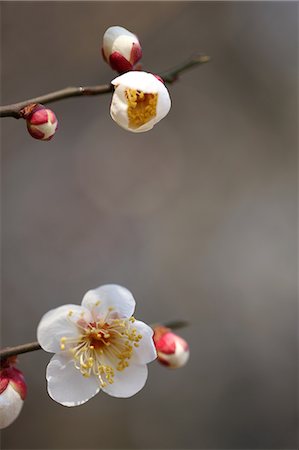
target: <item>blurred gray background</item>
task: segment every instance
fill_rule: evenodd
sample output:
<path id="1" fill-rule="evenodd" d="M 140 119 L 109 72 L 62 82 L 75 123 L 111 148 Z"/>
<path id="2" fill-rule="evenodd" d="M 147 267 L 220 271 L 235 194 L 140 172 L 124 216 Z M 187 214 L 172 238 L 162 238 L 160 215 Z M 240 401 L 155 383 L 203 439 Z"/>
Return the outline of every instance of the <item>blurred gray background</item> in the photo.
<path id="1" fill-rule="evenodd" d="M 191 359 L 186 368 L 172 372 L 153 362 L 146 386 L 138 395 L 125 401 L 100 394 L 81 407 L 67 409 L 52 401 L 46 393 L 45 369 L 51 355 L 40 351 L 21 356 L 18 362 L 28 381 L 28 396 L 19 419 L 1 435 L 4 449 L 218 449 L 275 449 L 297 448 L 297 335 L 296 331 L 297 269 L 297 184 L 297 50 L 298 3 L 288 2 L 119 2 L 2 2 L 2 104 L 19 101 L 71 85 L 108 83 L 115 75 L 100 57 L 101 36 L 109 26 L 119 24 L 136 33 L 143 44 L 143 69 L 158 73 L 186 59 L 200 50 L 212 56 L 212 62 L 187 73 L 170 89 L 173 105 L 170 114 L 150 132 L 136 135 L 122 130 L 109 118 L 110 95 L 88 98 L 69 99 L 50 105 L 59 119 L 59 130 L 51 143 L 31 139 L 22 120 L 2 118 L 2 346 L 35 341 L 35 329 L 43 313 L 64 303 L 80 303 L 85 290 L 113 281 L 131 289 L 137 301 L 136 316 L 148 323 L 179 318 L 190 320 L 192 325 L 181 332 L 191 345 Z"/>

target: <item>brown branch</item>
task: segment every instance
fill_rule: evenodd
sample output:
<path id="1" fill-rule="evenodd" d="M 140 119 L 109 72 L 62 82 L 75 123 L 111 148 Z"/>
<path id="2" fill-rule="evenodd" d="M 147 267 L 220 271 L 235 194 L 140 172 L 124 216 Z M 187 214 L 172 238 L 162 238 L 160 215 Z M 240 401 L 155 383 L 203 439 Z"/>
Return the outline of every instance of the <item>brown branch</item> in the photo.
<path id="1" fill-rule="evenodd" d="M 112 92 L 113 87 L 110 83 L 106 85 L 91 86 L 81 87 L 70 87 L 27 100 L 17 103 L 0 107 L 0 117 L 13 117 L 17 119 L 22 118 L 24 114 L 23 109 L 30 104 L 34 104 L 38 103 L 45 104 L 68 98 L 72 97 L 98 95 L 107 93 Z"/>
<path id="2" fill-rule="evenodd" d="M 113 87 L 110 83 L 105 85 L 79 87 L 69 87 L 37 97 L 13 104 L 0 107 L 0 117 L 13 117 L 17 119 L 24 117 L 24 108 L 29 105 L 38 103 L 45 104 L 68 98 L 73 97 L 84 96 L 99 95 L 109 93 L 113 91 Z M 189 69 L 201 64 L 208 62 L 211 59 L 205 55 L 196 55 L 185 62 L 168 71 L 165 72 L 160 75 L 166 83 L 170 84 L 177 80 L 179 75 Z"/>
<path id="3" fill-rule="evenodd" d="M 193 56 L 183 63 L 180 64 L 174 68 L 161 74 L 161 76 L 166 83 L 170 84 L 176 81 L 177 81 L 179 75 L 188 70 L 202 64 L 209 62 L 211 58 L 209 56 L 202 54 L 198 54 L 194 56 Z"/>
<path id="4" fill-rule="evenodd" d="M 33 351 L 41 349 L 41 347 L 38 342 L 34 342 L 30 343 L 24 344 L 18 346 L 5 348 L 0 351 L 0 359 L 2 360 L 7 358 L 11 356 L 17 355 Z"/>
<path id="5" fill-rule="evenodd" d="M 12 347 L 8 347 L 1 350 L 0 351 L 0 360 L 3 360 L 9 357 L 21 354 L 38 350 L 42 349 L 42 348 L 37 341 L 20 345 Z M 175 329 L 182 328 L 188 326 L 188 322 L 181 320 L 175 320 L 177 321 L 172 321 L 164 323 L 163 325 L 168 328 Z M 151 327 L 157 326 L 153 324 L 152 323 Z"/>

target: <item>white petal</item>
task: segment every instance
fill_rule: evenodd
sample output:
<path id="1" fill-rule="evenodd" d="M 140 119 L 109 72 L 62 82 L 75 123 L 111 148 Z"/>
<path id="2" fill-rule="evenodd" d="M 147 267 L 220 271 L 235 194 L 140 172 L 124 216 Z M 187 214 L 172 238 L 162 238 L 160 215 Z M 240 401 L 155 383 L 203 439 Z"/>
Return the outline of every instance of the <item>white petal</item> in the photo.
<path id="1" fill-rule="evenodd" d="M 20 396 L 10 384 L 8 384 L 7 388 L 1 393 L 0 398 L 0 430 L 7 427 L 16 420 L 21 410 L 23 405 L 23 401 Z"/>
<path id="2" fill-rule="evenodd" d="M 90 310 L 94 318 L 97 319 L 105 316 L 108 312 L 109 308 L 118 313 L 120 317 L 125 318 L 131 317 L 135 308 L 135 301 L 130 291 L 122 286 L 112 284 L 101 286 L 93 290 L 88 291 L 84 296 L 82 302 L 82 306 Z"/>
<path id="3" fill-rule="evenodd" d="M 140 321 L 136 320 L 132 326 L 137 328 L 137 333 L 142 335 L 142 338 L 139 343 L 139 347 L 134 348 L 134 353 L 131 359 L 132 363 L 141 364 L 145 364 L 150 362 L 156 359 L 157 355 L 155 346 L 153 340 L 152 335 L 153 337 L 153 331 L 151 327 Z"/>
<path id="4" fill-rule="evenodd" d="M 139 71 L 129 71 L 124 74 L 117 77 L 110 83 L 116 86 L 119 85 L 125 86 L 124 87 L 143 91 L 145 93 L 158 93 L 162 91 L 167 90 L 164 84 L 160 81 L 152 74 L 147 72 Z"/>
<path id="5" fill-rule="evenodd" d="M 46 351 L 55 353 L 60 352 L 60 341 L 61 337 L 76 338 L 79 334 L 79 330 L 76 324 L 79 319 L 83 319 L 88 323 L 92 321 L 92 318 L 90 312 L 82 306 L 76 305 L 68 304 L 49 311 L 42 318 L 38 326 L 37 333 L 37 339 L 42 348 Z"/>
<path id="6" fill-rule="evenodd" d="M 109 56 L 114 52 L 118 52 L 122 54 L 128 61 L 130 60 L 131 52 L 132 47 L 133 43 L 139 44 L 138 38 L 135 35 L 124 28 L 119 26 L 114 26 L 107 29 L 103 37 L 103 49 L 106 57 L 109 61 Z"/>
<path id="7" fill-rule="evenodd" d="M 146 365 L 137 365 L 131 364 L 122 371 L 115 370 L 114 380 L 113 384 L 108 384 L 106 387 L 102 388 L 104 392 L 114 397 L 118 397 L 125 398 L 133 396 L 143 388 L 147 379 L 148 371 Z"/>
<path id="8" fill-rule="evenodd" d="M 124 87 L 120 85 L 121 86 L 117 86 L 112 97 L 110 109 L 110 114 L 113 120 L 120 126 L 125 129 L 129 129 L 128 109 L 128 105 Z"/>
<path id="9" fill-rule="evenodd" d="M 98 380 L 93 376 L 87 378 L 83 376 L 79 370 L 75 368 L 74 361 L 65 354 L 60 354 L 54 355 L 47 367 L 46 377 L 48 382 L 48 392 L 51 398 L 57 402 L 65 406 L 77 406 L 83 404 L 99 392 L 100 388 Z"/>

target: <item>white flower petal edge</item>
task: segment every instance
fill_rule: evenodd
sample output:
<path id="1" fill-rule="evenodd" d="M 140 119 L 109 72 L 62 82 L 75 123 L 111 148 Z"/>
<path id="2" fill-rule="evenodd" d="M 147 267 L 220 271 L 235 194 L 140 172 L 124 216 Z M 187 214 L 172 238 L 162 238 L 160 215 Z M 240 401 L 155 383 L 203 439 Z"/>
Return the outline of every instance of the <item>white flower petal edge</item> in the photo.
<path id="1" fill-rule="evenodd" d="M 127 289 L 121 286 L 113 284 L 108 284 L 89 291 L 84 295 L 82 302 L 82 306 L 86 308 L 96 317 L 104 314 L 109 308 L 113 308 L 121 317 L 130 318 L 134 312 L 136 303 L 131 292 Z"/>
<path id="2" fill-rule="evenodd" d="M 145 93 L 157 93 L 163 90 L 163 86 L 166 89 L 163 83 L 156 78 L 152 73 L 141 71 L 130 71 L 126 73 L 115 78 L 110 82 L 115 86 L 122 85 L 128 88 L 134 89 L 141 90 Z"/>
<path id="3" fill-rule="evenodd" d="M 114 121 L 123 128 L 135 133 L 149 131 L 157 123 L 167 115 L 171 106 L 171 100 L 167 89 L 163 83 L 156 78 L 153 74 L 140 71 L 130 71 L 114 79 L 111 83 L 116 87 L 111 101 L 110 114 Z"/>
<path id="4" fill-rule="evenodd" d="M 132 357 L 132 363 L 139 364 L 146 364 L 151 362 L 157 358 L 157 354 L 153 339 L 153 329 L 141 321 L 135 320 L 134 325 L 137 330 L 137 332 L 143 336 L 138 345 L 140 345 L 136 349 Z"/>
<path id="5" fill-rule="evenodd" d="M 144 386 L 146 382 L 148 374 L 148 370 L 146 365 L 136 365 L 132 364 L 123 371 L 121 372 L 117 372 L 115 376 L 115 381 L 113 384 L 109 384 L 103 388 L 103 391 L 110 395 L 115 397 L 126 398 L 130 397 L 134 395 L 140 391 Z"/>
<path id="6" fill-rule="evenodd" d="M 157 357 L 153 339 L 153 330 L 142 322 L 138 321 L 132 316 L 135 306 L 135 301 L 130 291 L 119 285 L 105 285 L 96 289 L 88 291 L 83 298 L 82 306 L 72 305 L 65 305 L 49 312 L 43 316 L 38 327 L 38 340 L 42 347 L 47 351 L 57 352 L 47 367 L 48 393 L 56 401 L 65 406 L 76 406 L 84 403 L 101 389 L 113 396 L 129 397 L 138 392 L 145 384 L 147 377 L 147 364 Z"/>
<path id="7" fill-rule="evenodd" d="M 51 360 L 47 367 L 46 377 L 48 382 L 48 392 L 51 398 L 56 401 L 65 406 L 71 407 L 72 406 L 78 406 L 84 403 L 94 396 L 99 392 L 100 388 L 96 378 L 92 377 L 87 381 L 75 367 L 73 360 L 68 355 L 60 354 L 56 354 Z"/>
<path id="8" fill-rule="evenodd" d="M 37 329 L 37 339 L 42 348 L 47 352 L 56 353 L 61 351 L 61 337 L 76 338 L 79 336 L 79 329 L 76 324 L 81 319 L 88 323 L 92 320 L 90 312 L 85 308 L 79 305 L 67 304 L 49 311 L 42 318 Z"/>

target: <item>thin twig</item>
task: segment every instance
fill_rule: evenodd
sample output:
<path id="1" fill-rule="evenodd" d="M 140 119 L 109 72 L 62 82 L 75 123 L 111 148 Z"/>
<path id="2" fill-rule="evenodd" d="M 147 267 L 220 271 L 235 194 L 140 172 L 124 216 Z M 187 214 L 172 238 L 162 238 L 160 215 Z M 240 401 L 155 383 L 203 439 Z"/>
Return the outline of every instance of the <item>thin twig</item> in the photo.
<path id="1" fill-rule="evenodd" d="M 45 104 L 68 98 L 72 97 L 83 96 L 99 95 L 107 93 L 112 92 L 113 87 L 110 83 L 106 85 L 91 86 L 79 87 L 69 87 L 50 93 L 34 98 L 13 104 L 0 107 L 0 117 L 13 117 L 18 119 L 23 117 L 23 110 L 27 105 L 40 103 Z"/>
<path id="2" fill-rule="evenodd" d="M 2 360 L 11 356 L 17 355 L 37 350 L 41 349 L 41 347 L 37 341 L 33 342 L 11 347 L 6 348 L 0 351 L 0 359 Z"/>
<path id="3" fill-rule="evenodd" d="M 68 98 L 72 97 L 83 96 L 100 95 L 112 92 L 114 87 L 110 84 L 103 85 L 78 87 L 69 87 L 50 93 L 37 97 L 13 104 L 0 107 L 0 117 L 12 117 L 19 119 L 24 117 L 24 113 L 23 109 L 30 104 L 36 104 L 38 103 L 45 104 Z M 192 57 L 187 61 L 170 70 L 165 72 L 160 75 L 165 82 L 170 84 L 177 80 L 179 75 L 189 69 L 201 64 L 208 62 L 210 59 L 208 56 L 200 54 Z"/>
<path id="4" fill-rule="evenodd" d="M 188 60 L 183 63 L 180 64 L 174 68 L 161 74 L 161 76 L 166 83 L 170 84 L 176 81 L 177 81 L 179 75 L 188 70 L 199 65 L 209 62 L 211 58 L 209 56 L 202 54 L 197 54 Z"/>
<path id="5" fill-rule="evenodd" d="M 12 356 L 21 354 L 38 350 L 42 349 L 41 348 L 41 347 L 37 341 L 20 345 L 12 347 L 5 348 L 1 350 L 0 351 L 0 360 L 3 360 L 7 358 Z M 189 325 L 188 322 L 181 320 L 175 320 L 177 321 L 172 321 L 164 323 L 163 326 L 168 327 L 166 328 L 176 329 L 185 327 Z M 152 323 L 151 327 L 155 327 L 157 325 Z"/>

